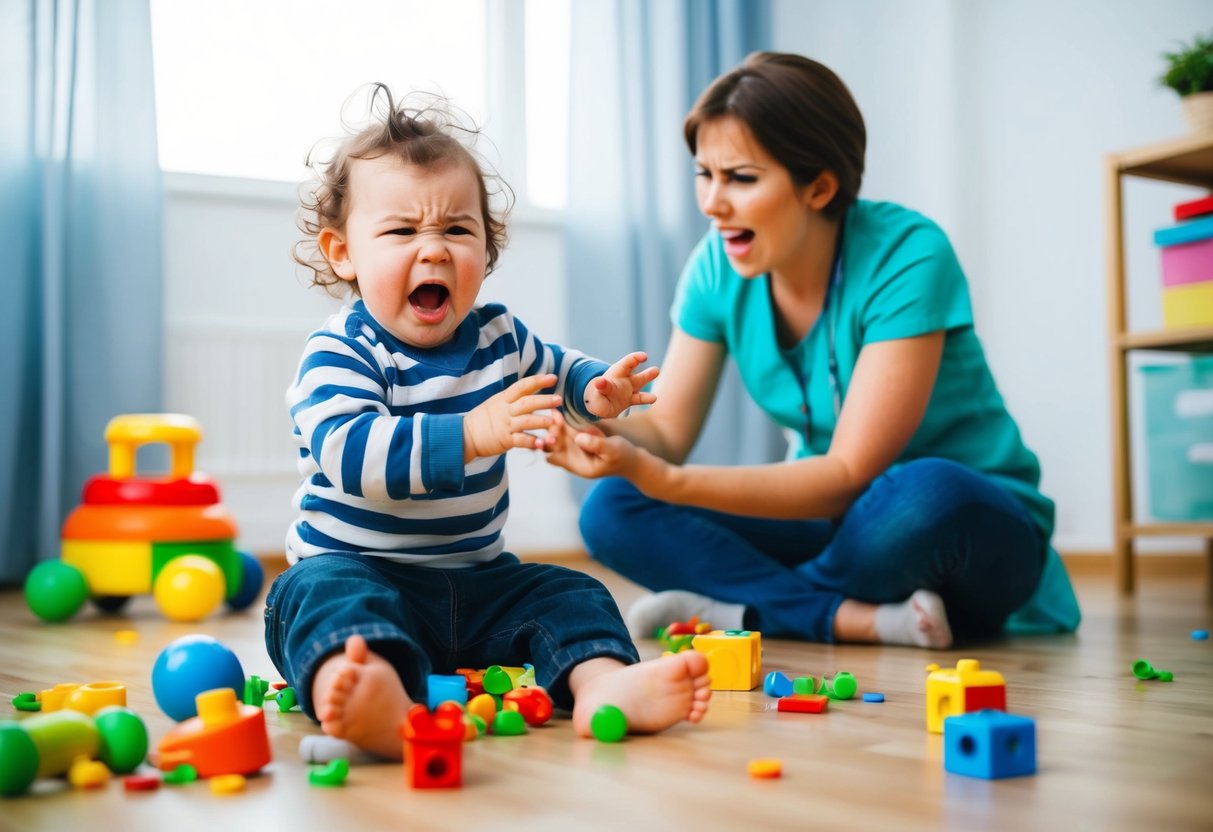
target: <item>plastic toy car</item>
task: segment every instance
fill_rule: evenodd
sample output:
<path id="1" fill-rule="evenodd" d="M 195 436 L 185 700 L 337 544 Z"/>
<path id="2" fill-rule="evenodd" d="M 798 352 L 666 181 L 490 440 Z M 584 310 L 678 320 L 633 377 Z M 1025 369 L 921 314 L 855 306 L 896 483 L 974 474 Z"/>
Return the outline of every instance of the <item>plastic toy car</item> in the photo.
<path id="1" fill-rule="evenodd" d="M 62 620 L 74 615 L 89 597 L 105 612 L 118 612 L 132 595 L 152 593 L 165 616 L 180 621 L 197 621 L 214 611 L 224 600 L 233 609 L 245 609 L 259 596 L 263 578 L 262 568 L 250 554 L 236 550 L 237 525 L 221 502 L 218 488 L 206 475 L 193 472 L 195 446 L 202 438 L 201 426 L 193 417 L 177 414 L 126 414 L 111 419 L 104 434 L 109 447 L 109 473 L 93 476 L 84 487 L 82 504 L 72 511 L 63 525 L 61 560 L 41 563 L 28 576 L 24 592 L 32 610 L 46 621 Z M 146 477 L 136 476 L 136 454 L 141 446 L 159 443 L 169 445 L 172 469 L 166 476 Z"/>

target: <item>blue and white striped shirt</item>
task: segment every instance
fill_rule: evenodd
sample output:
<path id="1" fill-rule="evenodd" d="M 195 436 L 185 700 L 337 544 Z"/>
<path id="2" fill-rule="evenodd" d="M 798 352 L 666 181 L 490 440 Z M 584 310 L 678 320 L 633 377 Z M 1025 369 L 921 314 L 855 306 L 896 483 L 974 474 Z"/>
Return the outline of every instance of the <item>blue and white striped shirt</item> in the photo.
<path id="1" fill-rule="evenodd" d="M 337 313 L 309 337 L 295 381 L 287 393 L 303 481 L 294 498 L 300 515 L 288 532 L 286 545 L 289 562 L 327 552 L 345 551 L 434 566 L 459 566 L 491 560 L 503 550 L 501 531 L 509 511 L 505 454 L 463 462 L 463 415 L 523 377 L 556 372 L 565 410 L 574 423 L 594 419 L 584 409 L 584 387 L 608 368 L 604 363 L 541 341 L 500 304 L 473 309 L 448 342 L 429 350 L 406 345 L 377 324 L 361 301 Z"/>

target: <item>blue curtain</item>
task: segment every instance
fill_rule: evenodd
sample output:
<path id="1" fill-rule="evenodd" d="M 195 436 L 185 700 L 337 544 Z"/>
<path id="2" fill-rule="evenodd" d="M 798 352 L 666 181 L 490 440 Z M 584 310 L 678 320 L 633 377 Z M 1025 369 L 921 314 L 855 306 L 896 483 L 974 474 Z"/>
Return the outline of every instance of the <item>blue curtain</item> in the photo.
<path id="1" fill-rule="evenodd" d="M 766 0 L 605 0 L 572 4 L 572 46 L 569 198 L 565 231 L 571 345 L 608 362 L 634 349 L 644 349 L 659 363 L 671 333 L 669 309 L 684 260 L 709 226 L 694 202 L 693 163 L 683 140 L 682 121 L 697 97 L 716 76 L 740 63 L 749 52 L 770 48 L 770 9 Z M 778 460 L 787 446 L 775 427 L 748 398 L 730 362 L 692 461 L 724 463 Z M 577 492 L 585 489 L 574 479 Z"/>
<path id="2" fill-rule="evenodd" d="M 157 158 L 149 0 L 4 0 L 0 5 L 0 217 L 0 249 L 5 252 L 4 302 L 0 311 L 0 491 L 0 582 L 19 582 L 38 560 L 57 556 L 60 524 L 78 500 L 84 480 L 108 466 L 103 431 L 111 415 L 162 409 L 162 184 Z"/>

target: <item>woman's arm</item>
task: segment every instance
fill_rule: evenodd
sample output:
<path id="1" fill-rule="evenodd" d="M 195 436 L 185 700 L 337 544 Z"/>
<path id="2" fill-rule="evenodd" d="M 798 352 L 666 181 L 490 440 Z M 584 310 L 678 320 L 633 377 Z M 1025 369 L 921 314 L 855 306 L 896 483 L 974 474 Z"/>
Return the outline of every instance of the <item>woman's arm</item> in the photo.
<path id="1" fill-rule="evenodd" d="M 794 461 L 752 466 L 679 466 L 615 437 L 577 434 L 566 467 L 585 476 L 621 475 L 629 479 L 643 492 L 660 500 L 739 514 L 777 518 L 835 517 L 844 512 L 869 483 L 897 459 L 922 421 L 940 365 L 945 334 L 941 331 L 917 337 L 870 344 L 862 349 L 829 451 L 824 455 Z"/>

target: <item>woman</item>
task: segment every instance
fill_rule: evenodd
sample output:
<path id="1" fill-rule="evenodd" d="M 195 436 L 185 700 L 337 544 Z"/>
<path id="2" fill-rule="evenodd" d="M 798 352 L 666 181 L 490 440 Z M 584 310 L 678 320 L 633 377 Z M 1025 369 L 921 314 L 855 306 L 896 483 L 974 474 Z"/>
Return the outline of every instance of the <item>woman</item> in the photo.
<path id="1" fill-rule="evenodd" d="M 697 164 L 696 199 L 713 226 L 689 259 L 671 311 L 675 326 L 651 408 L 576 435 L 558 421 L 549 460 L 585 476 L 602 477 L 582 509 L 581 528 L 592 557 L 658 593 L 637 603 L 628 616 L 634 636 L 695 614 L 719 627 L 757 629 L 772 637 L 909 644 L 936 648 L 997 635 L 1017 611 L 1016 623 L 1051 631 L 1075 629 L 1080 615 L 1063 566 L 1050 545 L 1054 505 L 1038 491 L 1039 467 L 1003 404 L 976 336 L 965 277 L 945 235 L 932 221 L 901 206 L 858 200 L 866 144 L 862 116 L 845 86 L 827 67 L 797 55 L 757 53 L 708 87 L 685 120 L 685 138 Z M 766 466 L 683 466 L 706 419 L 725 358 L 734 358 L 750 395 L 790 436 L 788 460 Z"/>

